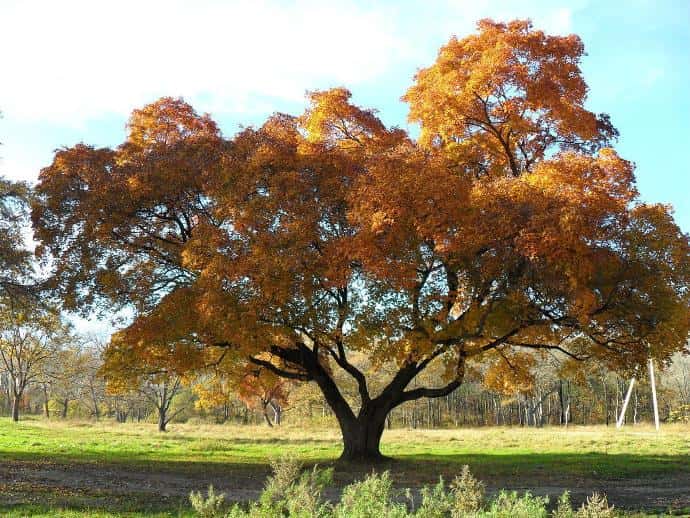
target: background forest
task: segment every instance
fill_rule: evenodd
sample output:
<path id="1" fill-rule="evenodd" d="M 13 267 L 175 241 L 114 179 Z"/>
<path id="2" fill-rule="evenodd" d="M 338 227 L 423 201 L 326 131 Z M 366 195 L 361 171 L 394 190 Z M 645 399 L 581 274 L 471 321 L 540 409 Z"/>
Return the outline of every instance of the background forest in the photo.
<path id="1" fill-rule="evenodd" d="M 25 391 L 19 399 L 19 414 L 58 419 L 106 419 L 121 422 L 160 422 L 162 408 L 164 423 L 191 422 L 280 425 L 335 425 L 331 411 L 318 390 L 306 383 L 301 384 L 273 379 L 265 383 L 249 378 L 237 388 L 211 375 L 185 380 L 157 375 L 123 391 L 108 390 L 101 372 L 103 344 L 97 340 L 73 336 L 68 343 L 49 351 L 38 364 Z M 498 425 L 533 426 L 578 424 L 583 425 L 604 424 L 614 426 L 631 379 L 598 367 L 564 373 L 557 362 L 546 359 L 534 373 L 534 383 L 529 387 L 504 385 L 508 380 L 487 379 L 480 370 L 474 371 L 467 383 L 446 397 L 405 403 L 391 413 L 387 426 L 394 428 L 443 428 Z M 661 423 L 690 421 L 690 357 L 679 353 L 668 368 L 656 375 Z M 625 420 L 629 424 L 653 421 L 651 394 L 648 377 L 644 371 L 633 388 Z M 0 375 L 0 407 L 3 416 L 12 414 L 12 371 L 3 363 Z M 351 399 L 356 399 L 355 385 L 349 387 Z"/>

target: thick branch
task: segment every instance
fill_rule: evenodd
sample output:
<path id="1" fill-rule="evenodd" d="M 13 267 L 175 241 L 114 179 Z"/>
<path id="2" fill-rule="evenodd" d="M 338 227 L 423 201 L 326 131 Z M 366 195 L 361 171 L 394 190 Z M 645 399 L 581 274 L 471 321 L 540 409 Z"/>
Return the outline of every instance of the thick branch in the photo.
<path id="1" fill-rule="evenodd" d="M 277 375 L 289 379 L 293 379 L 301 381 L 311 381 L 312 379 L 307 373 L 294 371 L 289 371 L 279 368 L 269 361 L 260 359 L 258 358 L 250 357 L 249 361 L 254 364 L 265 368 Z"/>
<path id="2" fill-rule="evenodd" d="M 418 399 L 423 397 L 434 398 L 443 397 L 451 393 L 458 388 L 462 384 L 462 380 L 458 379 L 455 379 L 443 387 L 437 388 L 417 388 L 403 393 L 400 403 Z"/>

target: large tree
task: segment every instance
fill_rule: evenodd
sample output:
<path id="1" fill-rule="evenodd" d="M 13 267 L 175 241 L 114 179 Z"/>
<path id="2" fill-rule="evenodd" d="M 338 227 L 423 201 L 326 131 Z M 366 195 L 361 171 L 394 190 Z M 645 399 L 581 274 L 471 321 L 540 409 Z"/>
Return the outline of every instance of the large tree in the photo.
<path id="1" fill-rule="evenodd" d="M 249 363 L 287 378 L 316 382 L 338 419 L 343 435 L 345 459 L 377 458 L 387 413 L 405 401 L 447 395 L 461 385 L 469 363 L 503 363 L 518 373 L 530 350 L 554 352 L 564 357 L 599 360 L 617 369 L 640 364 L 651 356 L 665 362 L 688 339 L 690 270 L 688 237 L 677 228 L 667 207 L 638 202 L 632 165 L 609 147 L 617 134 L 607 116 L 591 113 L 585 106 L 587 88 L 578 65 L 584 49 L 578 36 L 547 36 L 522 20 L 504 24 L 482 20 L 477 34 L 444 45 L 434 65 L 420 71 L 404 98 L 410 104 L 410 119 L 422 128 L 417 141 L 398 128 L 387 128 L 372 111 L 352 105 L 349 92 L 341 88 L 309 94 L 309 109 L 301 116 L 274 115 L 259 129 L 246 129 L 230 140 L 222 139 L 215 124 L 180 100 L 166 98 L 133 113 L 126 142 L 116 149 L 97 149 L 84 145 L 58 151 L 52 164 L 41 172 L 34 218 L 36 234 L 55 258 L 55 286 L 68 306 L 86 308 L 131 305 L 138 313 L 132 324 L 117 334 L 110 347 L 127 349 L 144 358 L 164 346 L 174 353 L 174 370 L 194 369 L 213 363 L 244 370 Z M 396 369 L 386 384 L 376 391 L 352 359 L 353 352 L 367 356 L 372 366 L 394 363 Z M 434 386 L 409 386 L 416 376 L 435 364 L 445 373 Z M 342 370 L 357 385 L 358 401 L 345 397 L 337 382 Z"/>

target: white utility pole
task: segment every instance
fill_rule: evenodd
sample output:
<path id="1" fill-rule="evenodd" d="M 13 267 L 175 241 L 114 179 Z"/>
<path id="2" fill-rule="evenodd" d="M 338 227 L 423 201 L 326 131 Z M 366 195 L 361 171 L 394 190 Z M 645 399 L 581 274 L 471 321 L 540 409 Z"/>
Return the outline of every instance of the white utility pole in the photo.
<path id="1" fill-rule="evenodd" d="M 657 397 L 655 382 L 654 369 L 653 361 L 650 357 L 648 365 L 649 367 L 650 383 L 652 391 L 653 409 L 654 413 L 655 427 L 658 432 L 660 428 Z"/>
<path id="2" fill-rule="evenodd" d="M 616 424 L 616 428 L 618 429 L 622 426 L 626 411 L 631 395 L 633 387 L 635 382 L 635 378 L 632 378 L 627 392 L 625 397 L 621 411 Z"/>

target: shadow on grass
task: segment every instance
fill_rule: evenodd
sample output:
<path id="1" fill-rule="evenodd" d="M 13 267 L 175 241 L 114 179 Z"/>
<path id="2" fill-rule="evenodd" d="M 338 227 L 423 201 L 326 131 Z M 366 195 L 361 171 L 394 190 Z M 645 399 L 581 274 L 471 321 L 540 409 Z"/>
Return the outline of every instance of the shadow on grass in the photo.
<path id="1" fill-rule="evenodd" d="M 122 513 L 138 513 L 142 516 L 187 516 L 189 512 L 187 496 L 191 490 L 204 490 L 211 484 L 233 497 L 233 491 L 241 491 L 245 498 L 252 498 L 260 492 L 270 471 L 267 460 L 256 459 L 254 463 L 157 460 L 144 460 L 128 458 L 106 458 L 102 455 L 83 456 L 52 454 L 49 459 L 42 455 L 20 453 L 5 455 L 4 462 L 10 477 L 4 480 L 0 473 L 0 515 L 7 516 L 55 515 L 54 509 L 62 509 L 86 516 L 117 516 Z M 626 487 L 630 484 L 643 486 L 645 492 L 640 500 L 631 503 L 643 508 L 646 502 L 655 502 L 655 507 L 672 504 L 663 488 L 674 482 L 679 489 L 690 485 L 690 455 L 646 455 L 590 453 L 528 454 L 430 454 L 400 455 L 372 465 L 341 462 L 332 457 L 310 458 L 306 465 L 334 466 L 335 487 L 340 488 L 375 471 L 389 470 L 397 486 L 413 488 L 436 482 L 440 475 L 449 482 L 467 463 L 476 477 L 485 482 L 490 490 L 502 488 L 529 488 L 535 490 L 546 487 L 591 489 L 613 487 Z"/>
<path id="2" fill-rule="evenodd" d="M 387 457 L 382 461 L 371 463 L 354 463 L 337 460 L 337 454 L 323 451 L 307 452 L 309 443 L 297 443 L 303 447 L 296 451 L 284 450 L 259 456 L 255 455 L 245 456 L 238 452 L 236 461 L 229 461 L 225 458 L 212 459 L 213 451 L 208 452 L 208 456 L 192 460 L 182 459 L 151 459 L 147 452 L 120 452 L 106 453 L 97 451 L 67 452 L 54 451 L 47 455 L 43 453 L 5 451 L 2 455 L 4 461 L 15 461 L 25 464 L 26 469 L 38 469 L 42 466 L 58 465 L 67 470 L 90 466 L 119 470 L 133 468 L 148 472 L 177 473 L 181 475 L 196 475 L 239 472 L 244 473 L 268 472 L 270 460 L 285 454 L 304 459 L 305 465 L 311 466 L 316 464 L 334 466 L 338 472 L 359 474 L 387 470 L 405 477 L 411 477 L 455 473 L 465 464 L 469 465 L 474 474 L 488 477 L 521 475 L 530 476 L 546 474 L 550 477 L 582 476 L 594 479 L 601 478 L 614 479 L 642 478 L 669 475 L 690 475 L 690 454 L 674 454 L 670 455 L 591 452 L 574 453 L 411 453 L 386 451 Z"/>
<path id="3" fill-rule="evenodd" d="M 596 480 L 654 479 L 670 475 L 690 477 L 690 454 L 665 455 L 651 454 L 608 454 L 601 452 L 575 453 L 505 453 L 498 454 L 470 453 L 423 453 L 385 452 L 390 456 L 380 463 L 352 463 L 337 460 L 337 453 L 319 451 L 309 452 L 302 448 L 298 451 L 283 450 L 279 453 L 244 457 L 239 453 L 236 460 L 228 461 L 224 458 L 213 460 L 212 453 L 199 459 L 150 459 L 145 452 L 116 452 L 112 454 L 91 451 L 38 453 L 26 452 L 3 452 L 3 462 L 15 462 L 24 471 L 40 470 L 52 467 L 66 472 L 110 470 L 126 478 L 133 472 L 172 474 L 193 479 L 238 474 L 256 476 L 269 474 L 269 461 L 284 452 L 304 460 L 305 465 L 334 466 L 337 477 L 347 481 L 349 475 L 356 477 L 375 471 L 389 470 L 399 481 L 435 482 L 440 474 L 446 478 L 460 472 L 462 465 L 467 464 L 475 475 L 487 481 L 518 476 L 537 481 L 542 477 L 568 479 L 575 477 Z"/>

